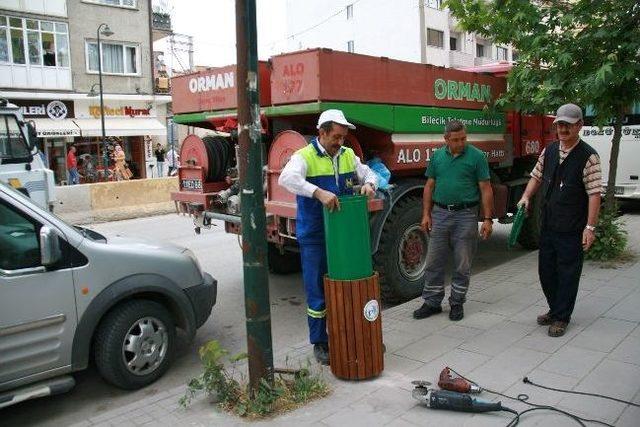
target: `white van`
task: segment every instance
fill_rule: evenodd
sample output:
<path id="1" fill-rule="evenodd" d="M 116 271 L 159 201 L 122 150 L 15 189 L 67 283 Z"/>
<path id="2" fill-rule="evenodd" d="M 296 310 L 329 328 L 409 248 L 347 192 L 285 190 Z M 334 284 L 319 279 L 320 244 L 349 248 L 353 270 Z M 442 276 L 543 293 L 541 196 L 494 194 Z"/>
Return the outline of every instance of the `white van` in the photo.
<path id="1" fill-rule="evenodd" d="M 36 133 L 35 128 L 31 123 L 26 123 L 18 107 L 9 103 L 4 99 L 0 98 L 0 181 L 4 182 L 17 189 L 31 198 L 43 208 L 52 211 L 55 201 L 55 184 L 53 171 L 47 168 L 39 154 L 36 144 Z"/>
<path id="2" fill-rule="evenodd" d="M 617 198 L 630 199 L 640 199 L 640 125 L 633 125 L 623 126 L 622 131 L 615 186 L 615 194 Z M 607 126 L 600 128 L 593 126 L 584 126 L 581 132 L 581 138 L 595 149 L 600 156 L 602 165 L 603 179 L 603 184 L 606 185 L 608 178 L 610 155 L 613 135 L 613 127 Z"/>

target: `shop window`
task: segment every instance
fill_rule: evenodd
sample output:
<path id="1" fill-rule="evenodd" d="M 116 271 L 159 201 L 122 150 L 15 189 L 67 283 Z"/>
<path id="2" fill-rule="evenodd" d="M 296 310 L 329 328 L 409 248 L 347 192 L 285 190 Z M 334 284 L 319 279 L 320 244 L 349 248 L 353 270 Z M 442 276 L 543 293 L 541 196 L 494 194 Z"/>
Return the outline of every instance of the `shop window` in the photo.
<path id="1" fill-rule="evenodd" d="M 138 74 L 138 63 L 139 51 L 138 46 L 125 44 L 101 43 L 102 47 L 102 69 L 103 73 L 133 75 Z M 98 73 L 98 52 L 97 43 L 93 42 L 86 42 L 87 66 L 88 72 L 93 73 Z"/>
<path id="2" fill-rule="evenodd" d="M 12 17 L 0 16 L 0 62 L 6 62 L 23 65 L 28 64 L 34 66 L 61 67 L 67 68 L 70 64 L 68 30 L 66 23 L 34 20 Z M 25 49 L 25 39 L 26 41 L 26 52 Z"/>
<path id="3" fill-rule="evenodd" d="M 444 32 L 442 31 L 437 30 L 428 28 L 427 31 L 427 44 L 430 46 L 442 48 L 444 47 Z"/>

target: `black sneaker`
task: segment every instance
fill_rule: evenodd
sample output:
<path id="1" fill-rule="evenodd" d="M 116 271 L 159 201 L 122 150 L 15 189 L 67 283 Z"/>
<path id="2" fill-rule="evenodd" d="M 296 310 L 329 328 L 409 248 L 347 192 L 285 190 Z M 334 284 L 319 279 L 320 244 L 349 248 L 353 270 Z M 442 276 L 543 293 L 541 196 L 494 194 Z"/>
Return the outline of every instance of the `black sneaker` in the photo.
<path id="1" fill-rule="evenodd" d="M 328 347 L 328 343 L 318 343 L 314 345 L 314 354 L 315 358 L 320 364 L 325 365 L 329 365 L 330 361 L 329 351 Z"/>
<path id="2" fill-rule="evenodd" d="M 463 305 L 461 304 L 457 304 L 455 305 L 451 305 L 449 316 L 450 320 L 454 321 L 458 321 L 463 319 L 464 315 Z"/>
<path id="3" fill-rule="evenodd" d="M 417 319 L 421 319 L 426 318 L 432 315 L 437 314 L 442 312 L 442 307 L 440 306 L 434 307 L 424 303 L 421 307 L 413 312 L 413 318 Z"/>

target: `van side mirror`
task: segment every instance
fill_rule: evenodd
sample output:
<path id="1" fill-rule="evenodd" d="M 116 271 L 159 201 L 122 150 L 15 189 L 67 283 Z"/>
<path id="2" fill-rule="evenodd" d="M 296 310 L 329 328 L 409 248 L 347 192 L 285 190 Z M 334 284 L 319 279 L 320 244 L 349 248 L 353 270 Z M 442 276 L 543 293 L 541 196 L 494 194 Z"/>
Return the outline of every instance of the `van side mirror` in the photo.
<path id="1" fill-rule="evenodd" d="M 58 236 L 52 229 L 47 226 L 42 226 L 40 230 L 40 234 L 39 236 L 40 240 L 41 264 L 46 267 L 56 264 L 62 257 Z"/>
<path id="2" fill-rule="evenodd" d="M 29 140 L 28 145 L 30 152 L 36 146 L 36 142 L 38 137 L 37 132 L 34 121 L 30 121 L 26 123 L 28 136 Z"/>

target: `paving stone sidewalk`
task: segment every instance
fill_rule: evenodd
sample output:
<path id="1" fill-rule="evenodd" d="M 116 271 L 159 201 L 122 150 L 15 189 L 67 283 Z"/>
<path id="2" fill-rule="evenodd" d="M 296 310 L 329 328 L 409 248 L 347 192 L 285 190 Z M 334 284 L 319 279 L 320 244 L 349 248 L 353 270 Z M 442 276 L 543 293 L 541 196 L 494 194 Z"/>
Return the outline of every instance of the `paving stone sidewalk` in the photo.
<path id="1" fill-rule="evenodd" d="M 536 325 L 535 317 L 547 309 L 537 278 L 537 251 L 474 276 L 465 307 L 465 318 L 459 322 L 449 322 L 446 307 L 443 314 L 425 320 L 413 320 L 410 314 L 422 301 L 418 299 L 383 311 L 383 335 L 386 346 L 385 370 L 378 379 L 358 382 L 339 381 L 327 369 L 324 373 L 333 390 L 329 396 L 283 416 L 254 424 L 333 426 L 504 426 L 512 419 L 510 414 L 468 414 L 429 410 L 411 398 L 412 380 L 423 379 L 436 383 L 438 374 L 444 366 L 450 366 L 487 388 L 514 396 L 525 392 L 534 403 L 554 405 L 571 412 L 619 426 L 639 426 L 640 408 L 606 400 L 542 390 L 522 383 L 523 376 L 549 386 L 604 394 L 640 404 L 640 262 L 636 261 L 614 269 L 589 263 L 585 264 L 576 308 L 567 334 L 560 338 L 548 338 L 545 327 Z M 79 422 L 74 426 L 220 426 L 249 424 L 239 418 L 222 413 L 201 397 L 187 410 L 178 407 L 178 400 L 184 393 L 184 386 L 176 388 Z M 548 412 L 539 411 L 523 416 L 520 426 L 576 426 L 573 420 Z M 302 340 L 298 345 L 284 349 L 276 355 L 276 366 L 292 365 L 312 358 L 311 347 Z M 625 216 L 632 250 L 640 253 L 640 216 Z M 503 404 L 522 411 L 527 406 L 502 398 Z M 491 394 L 482 393 L 484 399 L 495 399 Z"/>

